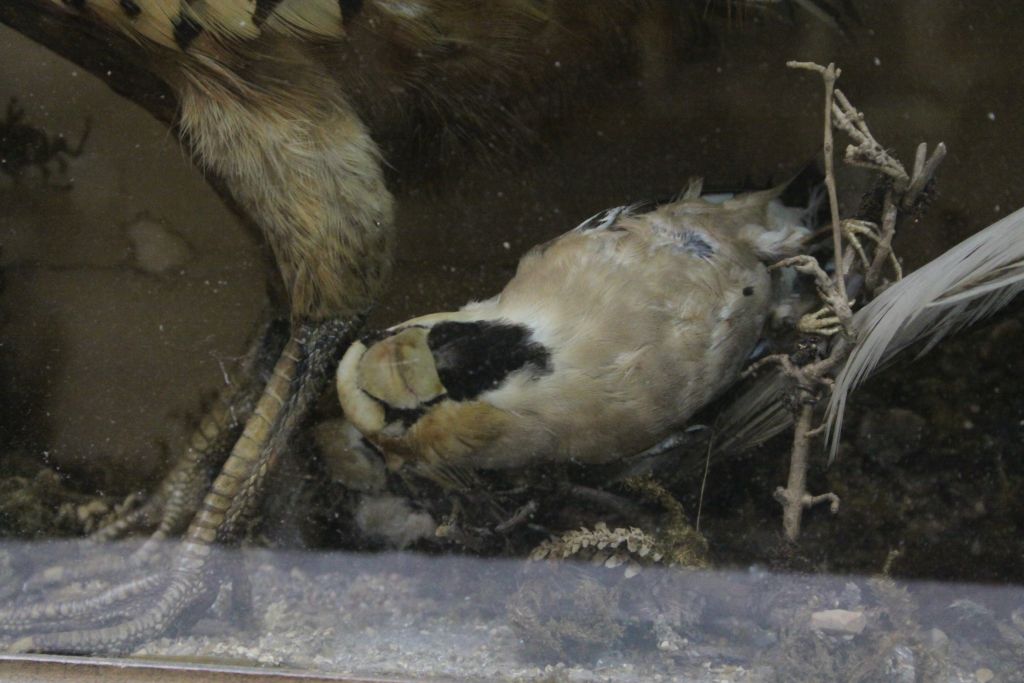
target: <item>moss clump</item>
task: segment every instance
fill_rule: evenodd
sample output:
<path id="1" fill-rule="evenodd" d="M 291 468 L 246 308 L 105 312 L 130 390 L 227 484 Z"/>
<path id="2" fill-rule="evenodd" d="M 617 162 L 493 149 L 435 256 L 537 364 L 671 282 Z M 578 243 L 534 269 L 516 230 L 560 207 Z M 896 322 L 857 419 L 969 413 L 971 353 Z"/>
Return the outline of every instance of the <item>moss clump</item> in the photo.
<path id="1" fill-rule="evenodd" d="M 78 535 L 91 532 L 110 512 L 110 506 L 101 498 L 77 493 L 67 488 L 59 475 L 50 468 L 40 468 L 33 474 L 12 475 L 0 478 L 0 537 L 35 538 Z"/>
<path id="2" fill-rule="evenodd" d="M 576 571 L 570 566 L 548 565 L 544 567 L 533 567 L 518 591 L 510 598 L 507 607 L 509 619 L 524 643 L 529 654 L 540 660 L 561 661 L 574 661 L 591 658 L 617 645 L 625 630 L 623 621 L 618 612 L 619 592 L 618 587 L 605 585 L 594 576 Z"/>

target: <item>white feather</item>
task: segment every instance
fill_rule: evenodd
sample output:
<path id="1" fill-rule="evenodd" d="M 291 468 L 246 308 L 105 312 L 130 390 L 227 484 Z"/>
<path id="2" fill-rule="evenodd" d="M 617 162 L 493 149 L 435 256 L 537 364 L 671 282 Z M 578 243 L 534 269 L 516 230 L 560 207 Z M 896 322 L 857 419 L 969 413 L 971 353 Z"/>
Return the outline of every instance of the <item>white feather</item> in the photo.
<path id="1" fill-rule="evenodd" d="M 853 321 L 856 334 L 854 348 L 837 378 L 826 415 L 830 445 L 830 461 L 835 458 L 848 394 L 902 350 L 921 341 L 926 343 L 919 355 L 928 351 L 944 337 L 972 324 L 1005 306 L 1024 289 L 1024 208 L 1015 212 L 969 238 L 892 286 L 855 314 Z"/>

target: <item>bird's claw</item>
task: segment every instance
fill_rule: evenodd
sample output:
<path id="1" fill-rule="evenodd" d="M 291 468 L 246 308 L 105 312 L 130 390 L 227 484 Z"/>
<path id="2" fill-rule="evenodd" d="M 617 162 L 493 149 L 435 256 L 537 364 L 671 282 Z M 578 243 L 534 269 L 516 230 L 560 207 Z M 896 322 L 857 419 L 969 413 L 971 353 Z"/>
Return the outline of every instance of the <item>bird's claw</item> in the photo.
<path id="1" fill-rule="evenodd" d="M 843 330 L 842 322 L 839 317 L 830 306 L 827 305 L 814 312 L 804 315 L 798 322 L 797 327 L 799 331 L 805 334 L 814 334 L 824 336 L 834 336 Z"/>

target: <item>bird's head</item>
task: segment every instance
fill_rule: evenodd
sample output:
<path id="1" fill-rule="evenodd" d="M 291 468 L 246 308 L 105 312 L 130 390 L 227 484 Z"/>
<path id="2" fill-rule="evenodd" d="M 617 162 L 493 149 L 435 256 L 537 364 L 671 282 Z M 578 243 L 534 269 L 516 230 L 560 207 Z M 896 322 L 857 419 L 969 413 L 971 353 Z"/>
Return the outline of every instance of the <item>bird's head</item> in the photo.
<path id="1" fill-rule="evenodd" d="M 428 341 L 430 327 L 414 325 L 390 330 L 382 338 L 357 341 L 348 349 L 337 369 L 337 388 L 342 407 L 348 419 L 366 436 L 387 435 L 396 436 L 402 432 L 410 420 L 415 420 L 426 408 L 445 394 Z"/>
<path id="2" fill-rule="evenodd" d="M 523 373 L 533 374 L 548 372 L 550 351 L 532 339 L 529 328 L 503 320 L 480 320 L 465 311 L 432 315 L 412 320 L 352 344 L 342 359 L 336 374 L 337 392 L 347 419 L 382 452 L 392 468 L 408 460 L 424 462 L 449 462 L 475 453 L 501 434 L 509 416 L 491 402 L 492 392 L 501 390 L 511 379 Z"/>

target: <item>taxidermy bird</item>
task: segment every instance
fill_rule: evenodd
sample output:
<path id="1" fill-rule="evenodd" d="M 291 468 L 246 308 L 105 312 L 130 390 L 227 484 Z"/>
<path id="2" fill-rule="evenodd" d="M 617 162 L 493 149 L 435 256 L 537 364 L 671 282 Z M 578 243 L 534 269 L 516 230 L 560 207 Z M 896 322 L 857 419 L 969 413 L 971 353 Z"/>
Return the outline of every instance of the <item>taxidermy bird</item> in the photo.
<path id="1" fill-rule="evenodd" d="M 767 264 L 798 251 L 808 232 L 806 209 L 784 206 L 778 197 L 783 188 L 734 196 L 701 197 L 699 179 L 678 200 L 656 207 L 624 206 L 601 212 L 569 232 L 528 252 L 522 259 L 512 280 L 493 298 L 469 304 L 458 311 L 415 318 L 352 345 L 337 368 L 337 389 L 346 418 L 395 466 L 407 462 L 430 469 L 451 467 L 499 468 L 554 461 L 596 464 L 637 453 L 658 443 L 734 382 L 755 348 L 776 297 Z"/>
<path id="2" fill-rule="evenodd" d="M 678 201 L 644 212 L 633 206 L 610 209 L 524 256 L 514 277 L 499 295 L 452 312 L 417 317 L 352 344 L 337 369 L 337 389 L 346 417 L 394 468 L 408 463 L 430 474 L 448 467 L 499 468 L 566 460 L 592 465 L 635 454 L 660 442 L 735 381 L 753 350 L 769 312 L 788 298 L 787 290 L 769 286 L 765 264 L 801 249 L 811 211 L 782 206 L 775 191 L 741 195 L 722 202 L 722 197 L 700 198 L 697 183 Z M 826 415 L 834 458 L 848 394 L 902 351 L 923 342 L 922 355 L 946 336 L 999 310 L 1024 291 L 1024 212 L 1023 208 L 983 230 L 890 287 L 854 315 L 853 351 L 837 377 Z M 781 374 L 766 374 L 730 403 L 716 425 L 720 452 L 742 452 L 791 426 L 792 410 L 785 404 L 786 380 Z"/>

